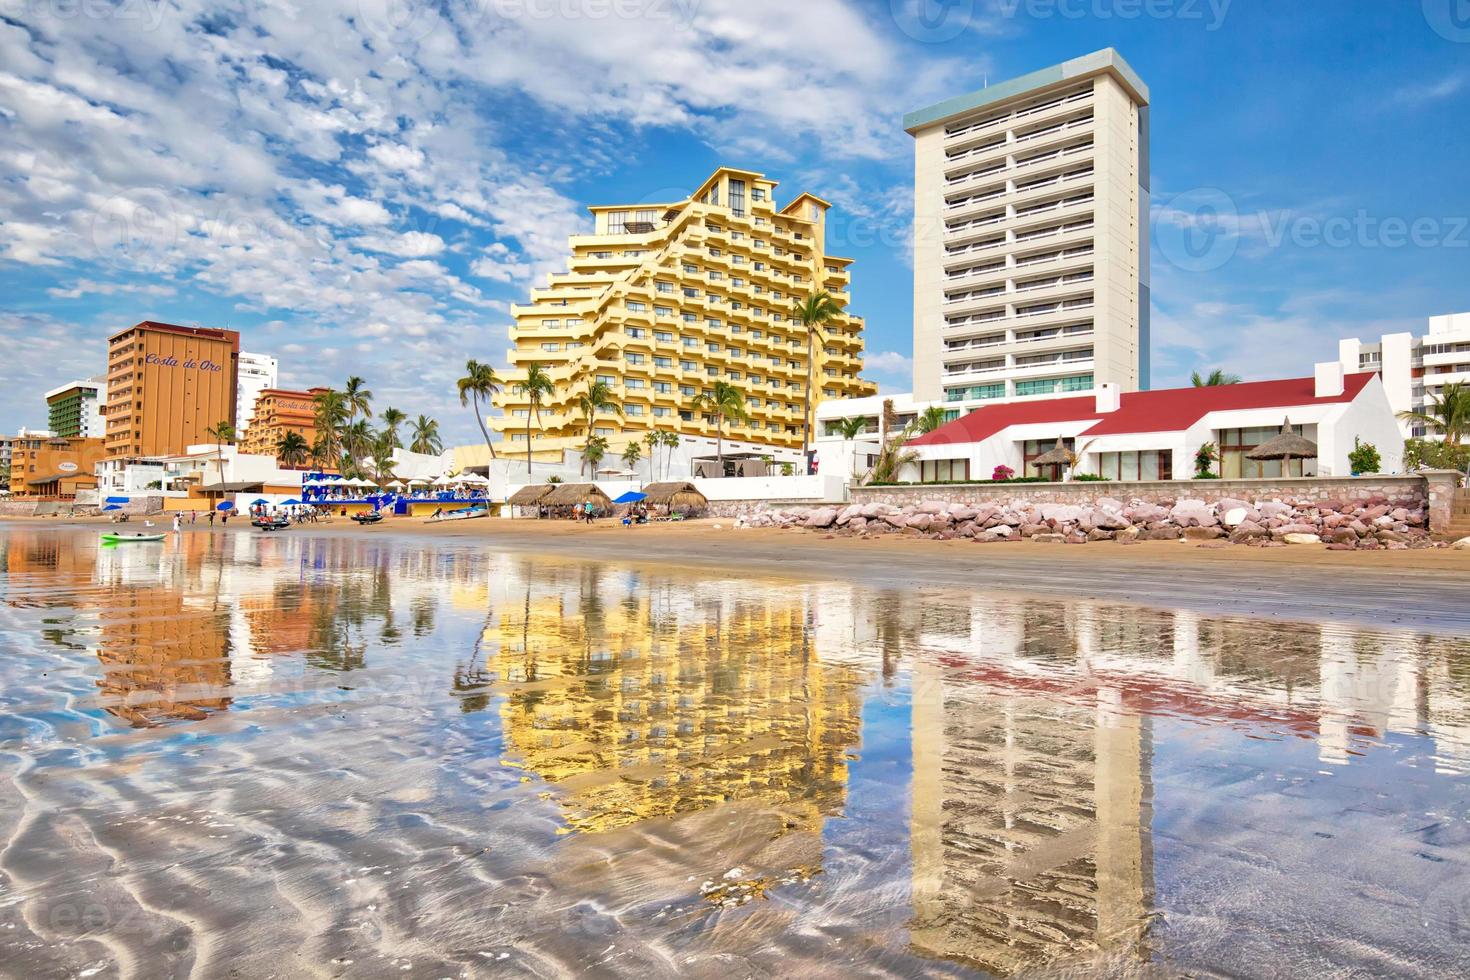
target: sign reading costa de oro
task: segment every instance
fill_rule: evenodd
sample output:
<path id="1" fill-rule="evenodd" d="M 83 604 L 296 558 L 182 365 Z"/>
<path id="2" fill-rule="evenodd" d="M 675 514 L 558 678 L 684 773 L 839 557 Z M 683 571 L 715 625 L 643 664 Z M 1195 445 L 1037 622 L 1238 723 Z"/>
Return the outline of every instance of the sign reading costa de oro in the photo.
<path id="1" fill-rule="evenodd" d="M 195 370 L 209 372 L 221 372 L 225 368 L 219 363 L 208 359 L 200 360 L 193 358 L 188 358 L 182 361 L 171 355 L 161 355 L 154 353 L 148 353 L 144 359 L 145 365 L 156 365 L 162 367 L 172 367 L 187 370 Z"/>
<path id="2" fill-rule="evenodd" d="M 78 464 L 70 461 L 63 461 L 58 464 L 58 468 L 59 472 L 70 473 L 78 471 Z"/>

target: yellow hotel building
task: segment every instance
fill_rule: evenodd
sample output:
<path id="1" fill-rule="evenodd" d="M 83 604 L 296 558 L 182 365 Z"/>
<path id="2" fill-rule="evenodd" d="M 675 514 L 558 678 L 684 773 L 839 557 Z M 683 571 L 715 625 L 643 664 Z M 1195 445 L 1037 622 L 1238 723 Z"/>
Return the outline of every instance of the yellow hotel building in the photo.
<path id="1" fill-rule="evenodd" d="M 724 437 L 766 446 L 801 447 L 808 372 L 808 338 L 790 314 L 795 302 L 823 289 L 845 308 L 849 298 L 849 260 L 825 253 L 827 202 L 805 192 L 778 209 L 773 198 L 776 183 L 755 172 L 721 167 L 688 198 L 674 203 L 593 207 L 595 233 L 570 237 L 569 272 L 550 276 L 547 287 L 533 290 L 529 304 L 512 306 L 510 369 L 503 391 L 494 401 L 506 413 L 491 422 L 515 452 L 524 453 L 528 417 L 534 457 L 556 461 L 584 446 L 587 427 L 576 400 L 594 380 L 607 381 L 624 413 L 602 412 L 595 421 L 596 433 L 608 437 L 613 452 L 652 429 L 714 439 L 714 416 L 692 410 L 692 401 L 719 379 L 744 392 L 750 422 L 726 421 Z M 845 311 L 825 327 L 814 349 L 812 414 L 822 398 L 849 398 L 876 394 L 876 385 L 861 379 L 863 320 Z M 546 366 L 557 388 L 541 409 L 539 425 L 513 387 L 533 362 Z"/>

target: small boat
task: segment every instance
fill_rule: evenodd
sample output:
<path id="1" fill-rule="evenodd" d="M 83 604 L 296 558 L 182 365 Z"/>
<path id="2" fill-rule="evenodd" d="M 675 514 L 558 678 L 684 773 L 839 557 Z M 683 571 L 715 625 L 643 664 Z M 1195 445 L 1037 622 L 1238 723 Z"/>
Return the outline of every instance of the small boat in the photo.
<path id="1" fill-rule="evenodd" d="M 372 511 L 352 515 L 350 519 L 358 523 L 363 526 L 379 523 L 383 520 L 383 514 L 379 511 Z"/>
<path id="2" fill-rule="evenodd" d="M 488 507 L 478 506 L 473 506 L 434 514 L 429 518 L 429 522 L 440 522 L 469 519 L 488 516 Z"/>
<path id="3" fill-rule="evenodd" d="M 166 533 L 147 533 L 139 532 L 135 533 L 105 532 L 101 536 L 102 542 L 106 544 L 133 543 L 160 542 L 166 539 Z"/>

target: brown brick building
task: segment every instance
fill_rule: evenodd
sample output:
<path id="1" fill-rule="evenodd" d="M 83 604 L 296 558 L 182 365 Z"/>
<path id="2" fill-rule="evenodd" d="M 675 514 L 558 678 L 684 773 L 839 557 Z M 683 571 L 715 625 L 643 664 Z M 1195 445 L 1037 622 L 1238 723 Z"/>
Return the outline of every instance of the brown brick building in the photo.
<path id="1" fill-rule="evenodd" d="M 109 338 L 108 393 L 105 415 L 108 457 L 172 455 L 184 452 L 189 445 L 214 441 L 205 431 L 223 421 L 235 424 L 239 339 L 239 332 L 144 321 Z"/>

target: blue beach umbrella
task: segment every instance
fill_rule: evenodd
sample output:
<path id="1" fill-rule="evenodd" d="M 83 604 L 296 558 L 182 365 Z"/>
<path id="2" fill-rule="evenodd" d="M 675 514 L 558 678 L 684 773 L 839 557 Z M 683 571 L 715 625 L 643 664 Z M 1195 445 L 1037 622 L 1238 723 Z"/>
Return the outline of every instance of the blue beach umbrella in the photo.
<path id="1" fill-rule="evenodd" d="M 637 502 L 646 499 L 646 494 L 636 491 L 629 491 L 612 501 L 616 504 L 621 504 Z"/>
<path id="2" fill-rule="evenodd" d="M 225 511 L 234 509 L 234 504 L 230 501 L 223 501 L 217 505 L 216 509 L 220 511 Z"/>
<path id="3" fill-rule="evenodd" d="M 294 499 L 289 499 L 283 502 L 281 506 L 297 506 L 301 505 L 302 501 L 292 498 Z"/>
<path id="4" fill-rule="evenodd" d="M 101 509 L 104 511 L 116 511 L 121 509 L 121 505 L 115 504 L 109 504 Z"/>
<path id="5" fill-rule="evenodd" d="M 105 499 L 105 503 L 118 505 L 130 503 L 130 498 L 123 496 L 110 496 Z"/>
<path id="6" fill-rule="evenodd" d="M 258 498 L 252 502 L 252 506 L 268 505 L 269 501 L 264 498 Z"/>

